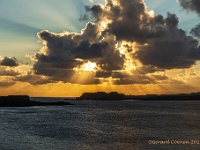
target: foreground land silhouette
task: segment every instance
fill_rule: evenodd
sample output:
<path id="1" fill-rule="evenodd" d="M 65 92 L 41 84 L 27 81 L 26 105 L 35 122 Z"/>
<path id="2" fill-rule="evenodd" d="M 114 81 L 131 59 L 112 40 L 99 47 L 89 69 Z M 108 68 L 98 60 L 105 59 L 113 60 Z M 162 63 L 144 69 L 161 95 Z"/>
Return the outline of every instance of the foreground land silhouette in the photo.
<path id="1" fill-rule="evenodd" d="M 61 101 L 57 102 L 44 102 L 34 101 L 30 101 L 30 100 L 29 96 L 25 95 L 10 95 L 8 96 L 0 96 L 0 107 L 22 107 L 39 106 L 56 106 L 67 105 L 71 105 L 70 103 Z"/>

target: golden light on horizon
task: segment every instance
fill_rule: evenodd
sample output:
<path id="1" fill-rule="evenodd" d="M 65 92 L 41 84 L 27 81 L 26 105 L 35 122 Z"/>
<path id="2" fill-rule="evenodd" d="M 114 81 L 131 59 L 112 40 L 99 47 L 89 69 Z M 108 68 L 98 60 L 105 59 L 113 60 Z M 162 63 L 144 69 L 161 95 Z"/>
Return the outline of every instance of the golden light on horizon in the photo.
<path id="1" fill-rule="evenodd" d="M 56 97 L 65 97 L 69 96 L 74 97 L 80 96 L 82 93 L 87 92 L 91 92 L 104 91 L 108 93 L 111 92 L 115 91 L 119 93 L 123 93 L 127 95 L 143 95 L 144 93 L 149 94 L 155 94 L 155 91 L 157 94 L 170 93 L 176 93 L 174 89 L 178 90 L 179 93 L 184 92 L 191 92 L 194 90 L 193 87 L 186 86 L 176 85 L 175 84 L 173 88 L 170 84 L 151 84 L 143 85 L 139 84 L 131 85 L 115 85 L 108 83 L 99 84 L 85 85 L 73 84 L 65 83 L 61 82 L 52 84 L 51 83 L 43 85 L 32 85 L 28 83 L 16 82 L 17 83 L 12 86 L 10 86 L 6 88 L 0 87 L 0 95 L 22 95 L 26 94 L 32 97 L 37 97 L 42 96 L 51 97 L 49 96 Z M 41 96 L 41 91 L 43 91 L 43 93 Z"/>

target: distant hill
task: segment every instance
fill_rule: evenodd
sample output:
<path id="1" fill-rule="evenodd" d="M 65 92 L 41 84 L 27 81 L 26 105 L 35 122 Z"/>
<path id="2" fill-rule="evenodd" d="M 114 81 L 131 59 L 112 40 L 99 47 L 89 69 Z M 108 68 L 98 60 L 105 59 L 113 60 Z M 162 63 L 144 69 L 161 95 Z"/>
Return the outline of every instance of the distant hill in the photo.
<path id="1" fill-rule="evenodd" d="M 125 99 L 125 95 L 124 94 L 120 94 L 116 92 L 107 93 L 103 92 L 99 92 L 95 93 L 84 93 L 77 99 L 82 100 L 121 100 Z"/>
<path id="2" fill-rule="evenodd" d="M 166 94 L 158 95 L 154 94 L 150 95 L 128 95 L 120 94 L 116 92 L 107 93 L 103 92 L 98 92 L 96 93 L 84 93 L 79 97 L 76 99 L 81 100 L 129 100 L 127 99 L 134 100 L 200 100 L 200 91 L 199 93 L 181 94 Z"/>

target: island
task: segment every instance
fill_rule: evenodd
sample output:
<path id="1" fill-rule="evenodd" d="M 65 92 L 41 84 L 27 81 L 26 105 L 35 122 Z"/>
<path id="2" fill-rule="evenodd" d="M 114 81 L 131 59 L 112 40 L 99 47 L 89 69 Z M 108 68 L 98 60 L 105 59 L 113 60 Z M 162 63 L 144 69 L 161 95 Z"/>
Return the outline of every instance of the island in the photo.
<path id="1" fill-rule="evenodd" d="M 7 96 L 0 96 L 0 107 L 22 107 L 39 106 L 56 106 L 69 105 L 73 105 L 73 104 L 66 102 L 61 101 L 55 102 L 43 102 L 35 101 L 31 101 L 28 95 L 11 95 Z"/>
<path id="2" fill-rule="evenodd" d="M 84 93 L 79 97 L 76 99 L 81 100 L 121 100 L 125 99 L 125 95 L 124 94 L 120 94 L 116 92 L 107 93 L 105 92 L 98 92 L 96 93 Z"/>
<path id="3" fill-rule="evenodd" d="M 165 100 L 169 101 L 174 100 L 200 100 L 200 92 L 195 93 L 181 94 L 163 94 L 159 95 L 155 94 L 139 95 L 128 95 L 120 94 L 116 92 L 107 93 L 103 92 L 99 92 L 95 93 L 84 93 L 79 97 L 75 98 L 78 100 L 133 100 L 150 101 L 158 101 Z"/>
<path id="4" fill-rule="evenodd" d="M 186 94 L 188 93 L 180 94 L 162 94 L 160 95 L 154 94 L 140 95 L 136 96 L 132 95 L 128 96 L 125 96 L 127 100 L 128 99 L 138 100 L 147 101 L 170 101 L 179 100 L 183 101 L 192 100 L 200 100 L 200 92 L 196 92 L 198 93 L 190 93 Z"/>

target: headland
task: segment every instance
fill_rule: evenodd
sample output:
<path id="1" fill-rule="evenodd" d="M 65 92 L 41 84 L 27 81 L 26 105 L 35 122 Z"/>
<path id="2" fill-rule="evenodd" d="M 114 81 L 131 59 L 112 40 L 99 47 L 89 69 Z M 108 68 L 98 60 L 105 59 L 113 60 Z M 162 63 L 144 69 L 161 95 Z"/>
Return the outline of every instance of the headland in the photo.
<path id="1" fill-rule="evenodd" d="M 73 105 L 70 103 L 61 101 L 55 102 L 44 102 L 34 101 L 30 101 L 30 99 L 28 95 L 11 95 L 7 96 L 0 96 L 0 107 L 22 107 L 39 106 L 56 106 L 69 105 Z"/>
<path id="2" fill-rule="evenodd" d="M 125 95 L 124 94 L 120 94 L 116 92 L 107 93 L 103 92 L 98 92 L 96 93 L 84 93 L 79 97 L 76 99 L 81 100 L 121 100 L 125 99 Z"/>

